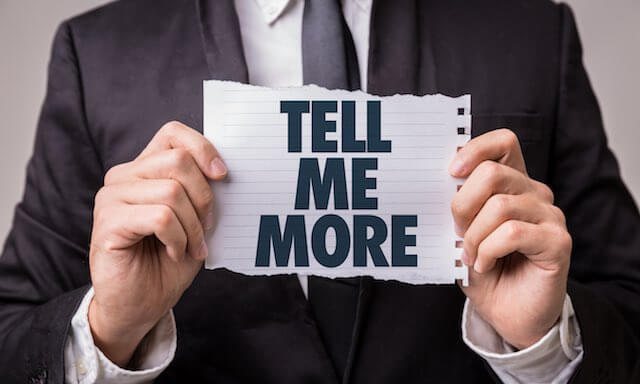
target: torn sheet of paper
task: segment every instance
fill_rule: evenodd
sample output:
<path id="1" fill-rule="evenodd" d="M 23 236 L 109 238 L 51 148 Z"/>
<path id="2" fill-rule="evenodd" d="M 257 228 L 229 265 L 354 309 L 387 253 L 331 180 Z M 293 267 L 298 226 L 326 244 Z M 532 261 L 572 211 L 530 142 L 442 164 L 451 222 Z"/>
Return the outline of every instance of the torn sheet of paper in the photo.
<path id="1" fill-rule="evenodd" d="M 378 279 L 395 280 L 416 284 L 467 282 L 467 268 L 460 263 L 461 243 L 454 233 L 449 204 L 461 181 L 448 176 L 448 165 L 458 147 L 470 138 L 470 95 L 454 98 L 438 95 L 419 97 L 407 95 L 380 97 L 358 92 L 328 90 L 315 86 L 274 89 L 220 81 L 205 81 L 204 86 L 204 135 L 217 147 L 229 170 L 227 181 L 211 183 L 215 196 L 215 226 L 208 236 L 209 256 L 205 265 L 207 269 L 223 268 L 249 275 L 266 275 L 295 273 L 330 277 L 371 276 Z"/>

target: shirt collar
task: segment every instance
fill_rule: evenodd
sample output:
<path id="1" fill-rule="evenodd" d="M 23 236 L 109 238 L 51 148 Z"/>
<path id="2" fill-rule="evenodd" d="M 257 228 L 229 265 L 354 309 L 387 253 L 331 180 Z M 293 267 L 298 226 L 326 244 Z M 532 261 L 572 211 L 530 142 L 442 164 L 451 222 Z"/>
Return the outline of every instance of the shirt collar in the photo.
<path id="1" fill-rule="evenodd" d="M 262 11 L 265 21 L 269 24 L 274 23 L 277 19 L 281 17 L 291 2 L 296 1 L 302 1 L 300 0 L 254 0 Z M 356 3 L 363 11 L 367 11 L 371 6 L 372 0 L 340 0 L 344 4 L 345 1 L 350 1 Z"/>
<path id="2" fill-rule="evenodd" d="M 262 11 L 265 21 L 269 24 L 271 24 L 277 20 L 284 12 L 288 5 L 292 2 L 298 0 L 254 0 Z"/>

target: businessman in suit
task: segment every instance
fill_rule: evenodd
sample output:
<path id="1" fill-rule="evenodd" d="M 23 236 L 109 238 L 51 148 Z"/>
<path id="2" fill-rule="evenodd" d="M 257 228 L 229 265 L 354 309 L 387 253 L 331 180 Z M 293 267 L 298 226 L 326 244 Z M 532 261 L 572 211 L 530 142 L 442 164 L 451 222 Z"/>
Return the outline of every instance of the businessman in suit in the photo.
<path id="1" fill-rule="evenodd" d="M 3 382 L 271 382 L 278 383 L 501 382 L 634 382 L 640 380 L 640 217 L 607 144 L 597 103 L 582 64 L 580 44 L 571 10 L 548 1 L 324 0 L 128 0 L 113 3 L 63 23 L 55 36 L 49 71 L 49 80 L 22 202 L 18 206 L 0 262 L 0 372 Z M 202 138 L 202 80 L 213 78 L 273 86 L 314 83 L 332 88 L 363 89 L 375 94 L 473 94 L 473 139 L 457 154 L 450 168 L 451 175 L 468 178 L 451 203 L 457 232 L 464 237 L 464 262 L 470 266 L 470 287 L 409 285 L 366 278 L 333 280 L 292 276 L 248 277 L 224 270 L 204 271 L 201 264 L 208 252 L 203 240 L 210 225 L 212 194 L 207 182 L 223 180 L 227 171 L 213 144 Z"/>

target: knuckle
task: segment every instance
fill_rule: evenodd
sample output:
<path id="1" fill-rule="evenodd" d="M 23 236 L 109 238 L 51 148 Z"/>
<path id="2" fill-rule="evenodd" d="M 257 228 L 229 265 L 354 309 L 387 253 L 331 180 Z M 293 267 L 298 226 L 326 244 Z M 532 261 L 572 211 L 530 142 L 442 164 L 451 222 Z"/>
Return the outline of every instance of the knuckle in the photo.
<path id="1" fill-rule="evenodd" d="M 94 200 L 94 210 L 99 208 L 104 203 L 106 196 L 104 195 L 108 194 L 107 186 L 103 186 L 103 187 L 99 189 L 95 195 Z"/>
<path id="2" fill-rule="evenodd" d="M 489 202 L 493 208 L 496 215 L 501 218 L 509 217 L 511 212 L 512 206 L 512 200 L 511 195 L 502 194 L 498 195 L 494 195 L 490 197 Z"/>
<path id="3" fill-rule="evenodd" d="M 117 175 L 121 169 L 123 165 L 121 163 L 110 168 L 105 174 L 103 182 L 105 186 L 106 185 L 113 184 L 117 178 Z"/>
<path id="4" fill-rule="evenodd" d="M 479 240 L 477 235 L 469 231 L 465 234 L 464 239 L 464 246 L 465 250 L 469 250 L 473 251 L 478 249 L 479 244 Z"/>
<path id="5" fill-rule="evenodd" d="M 163 196 L 165 200 L 173 204 L 179 201 L 182 195 L 182 187 L 180 183 L 174 180 L 167 180 L 163 188 Z"/>
<path id="6" fill-rule="evenodd" d="M 544 191 L 547 201 L 552 204 L 553 204 L 555 200 L 555 197 L 553 192 L 550 188 L 545 186 L 545 193 Z"/>
<path id="7" fill-rule="evenodd" d="M 517 136 L 512 130 L 505 128 L 504 128 L 500 130 L 502 142 L 508 147 L 511 148 L 519 147 L 519 141 Z"/>
<path id="8" fill-rule="evenodd" d="M 558 207 L 553 205 L 550 206 L 551 211 L 554 216 L 563 226 L 566 225 L 566 218 L 563 211 Z"/>
<path id="9" fill-rule="evenodd" d="M 104 220 L 104 215 L 102 207 L 96 204 L 94 207 L 93 212 L 93 217 L 94 227 L 97 226 L 101 226 L 101 225 Z"/>
<path id="10" fill-rule="evenodd" d="M 126 211 L 124 212 L 116 207 L 102 207 L 94 210 L 92 236 L 98 234 L 98 238 L 104 239 L 112 236 L 120 231 L 123 222 L 117 215 L 123 213 L 127 215 Z"/>
<path id="11" fill-rule="evenodd" d="M 522 235 L 523 229 L 521 225 L 517 222 L 515 221 L 510 221 L 505 224 L 506 226 L 506 232 L 507 236 L 510 240 L 514 240 L 519 239 Z"/>
<path id="12" fill-rule="evenodd" d="M 547 226 L 547 235 L 549 239 L 549 245 L 553 254 L 557 256 L 559 261 L 564 265 L 568 265 L 570 261 L 573 243 L 572 237 L 566 229 L 558 225 L 551 224 Z"/>
<path id="13" fill-rule="evenodd" d="M 481 242 L 478 246 L 476 258 L 476 263 L 483 263 L 486 258 L 488 253 L 487 246 L 485 242 Z"/>
<path id="14" fill-rule="evenodd" d="M 155 214 L 154 221 L 156 227 L 161 228 L 166 228 L 170 225 L 173 218 L 173 213 L 170 208 L 165 206 L 160 206 L 157 210 Z"/>
<path id="15" fill-rule="evenodd" d="M 109 188 L 107 187 L 102 187 L 96 194 L 94 198 L 93 217 L 95 223 L 100 223 L 104 220 L 105 212 L 108 213 L 109 211 L 108 209 L 104 209 L 106 204 L 108 200 Z"/>
<path id="16" fill-rule="evenodd" d="M 160 132 L 161 134 L 165 134 L 172 135 L 176 134 L 182 129 L 183 125 L 183 124 L 179 122 L 174 120 L 175 121 L 170 121 L 166 123 L 161 127 Z"/>
<path id="17" fill-rule="evenodd" d="M 572 247 L 572 239 L 571 235 L 567 231 L 562 228 L 558 231 L 559 233 L 558 240 L 560 244 L 560 246 L 564 249 L 571 249 Z"/>
<path id="18" fill-rule="evenodd" d="M 501 177 L 501 169 L 498 163 L 492 161 L 486 160 L 479 165 L 479 169 L 482 174 L 483 178 L 489 185 L 493 185 L 497 184 Z"/>
<path id="19" fill-rule="evenodd" d="M 499 170 L 498 164 L 496 162 L 489 160 L 484 160 L 478 167 L 478 168 L 483 174 L 487 176 L 491 176 L 497 174 Z"/>
<path id="20" fill-rule="evenodd" d="M 553 203 L 554 199 L 554 194 L 551 188 L 545 184 L 543 183 L 539 183 L 539 190 L 541 194 L 545 200 L 550 202 Z"/>
<path id="21" fill-rule="evenodd" d="M 170 151 L 170 157 L 169 161 L 172 168 L 177 169 L 183 169 L 187 166 L 190 156 L 187 150 L 180 148 L 176 148 Z"/>
<path id="22" fill-rule="evenodd" d="M 455 196 L 451 203 L 451 211 L 454 217 L 459 218 L 463 218 L 464 216 L 465 210 L 464 205 L 461 200 L 460 198 L 456 197 Z"/>
<path id="23" fill-rule="evenodd" d="M 470 207 L 466 204 L 462 203 L 459 203 L 452 208 L 452 213 L 456 222 L 457 222 L 461 230 L 466 233 L 473 217 L 470 211 Z"/>

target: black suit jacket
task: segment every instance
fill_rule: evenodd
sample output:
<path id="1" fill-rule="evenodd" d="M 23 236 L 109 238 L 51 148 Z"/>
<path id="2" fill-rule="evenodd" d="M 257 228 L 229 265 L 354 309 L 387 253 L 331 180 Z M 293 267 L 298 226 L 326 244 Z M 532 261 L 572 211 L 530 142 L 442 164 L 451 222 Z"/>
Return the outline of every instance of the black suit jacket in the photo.
<path id="1" fill-rule="evenodd" d="M 504 126 L 514 129 L 522 142 L 529 175 L 552 186 L 558 206 L 564 210 L 574 242 L 569 290 L 582 332 L 585 356 L 572 382 L 640 382 L 640 217 L 607 144 L 598 106 L 582 63 L 581 48 L 573 16 L 566 6 L 540 0 L 377 0 L 373 6 L 368 79 L 370 93 L 385 95 L 399 93 L 473 94 L 473 135 Z M 175 119 L 202 130 L 202 79 L 248 80 L 237 24 L 230 0 L 128 0 L 115 3 L 62 23 L 55 37 L 49 71 L 49 80 L 22 202 L 17 206 L 12 228 L 0 260 L 0 376 L 3 383 L 45 382 L 62 383 L 64 374 L 63 351 L 72 316 L 89 285 L 88 253 L 94 196 L 110 166 L 134 159 L 164 122 Z M 279 383 L 338 383 L 309 308 L 295 276 L 247 277 L 224 270 L 201 271 L 176 307 L 178 348 L 174 361 L 156 382 Z M 464 296 L 456 286 L 419 286 L 369 280 L 362 285 L 355 330 L 344 381 L 351 383 L 479 383 L 497 380 L 489 368 L 461 340 L 460 322 Z"/>

